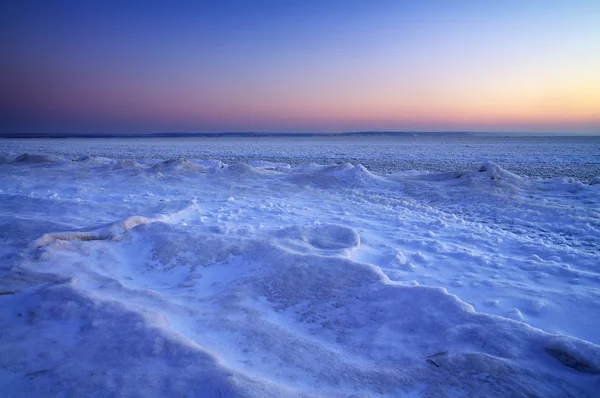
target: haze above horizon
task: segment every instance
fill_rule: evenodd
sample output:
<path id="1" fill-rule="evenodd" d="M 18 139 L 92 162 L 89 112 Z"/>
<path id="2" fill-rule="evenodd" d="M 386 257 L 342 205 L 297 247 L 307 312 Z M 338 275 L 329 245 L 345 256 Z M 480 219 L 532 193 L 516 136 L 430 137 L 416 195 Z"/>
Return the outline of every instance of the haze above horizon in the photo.
<path id="1" fill-rule="evenodd" d="M 145 2 L 138 5 L 129 2 L 21 1 L 1 4 L 2 44 L 0 113 L 2 134 L 144 134 L 169 131 L 218 132 L 284 132 L 297 133 L 367 131 L 462 131 L 600 134 L 600 1 L 584 0 L 546 2 L 541 0 L 473 1 L 286 1 L 266 0 L 258 2 L 227 0 L 216 2 Z"/>

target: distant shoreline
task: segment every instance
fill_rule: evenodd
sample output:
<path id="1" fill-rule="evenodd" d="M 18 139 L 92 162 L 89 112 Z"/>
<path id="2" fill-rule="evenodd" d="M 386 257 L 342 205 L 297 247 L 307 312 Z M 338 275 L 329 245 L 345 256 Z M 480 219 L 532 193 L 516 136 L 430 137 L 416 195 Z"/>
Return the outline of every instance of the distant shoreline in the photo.
<path id="1" fill-rule="evenodd" d="M 554 133 L 501 133 L 479 132 L 384 132 L 368 131 L 363 132 L 323 133 L 278 133 L 256 132 L 232 132 L 210 133 L 188 133 L 176 132 L 133 134 L 112 134 L 108 133 L 76 134 L 42 133 L 35 134 L 15 133 L 8 133 L 0 134 L 0 138 L 27 139 L 55 139 L 78 138 L 159 138 L 334 138 L 338 137 L 342 138 L 347 137 L 399 137 L 414 138 L 425 137 L 429 138 L 434 137 L 445 138 L 510 137 L 591 137 L 598 137 L 600 134 L 576 134 Z"/>

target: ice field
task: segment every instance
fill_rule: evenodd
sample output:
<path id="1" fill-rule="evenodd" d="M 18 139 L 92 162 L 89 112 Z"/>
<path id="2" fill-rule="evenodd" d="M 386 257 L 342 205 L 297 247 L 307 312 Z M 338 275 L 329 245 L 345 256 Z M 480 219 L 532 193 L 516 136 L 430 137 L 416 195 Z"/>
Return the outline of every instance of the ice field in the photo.
<path id="1" fill-rule="evenodd" d="M 423 142 L 297 142 L 290 144 L 209 141 L 207 145 L 191 145 L 184 140 L 134 144 L 135 140 L 0 140 L 0 384 L 3 396 L 277 397 L 316 396 L 356 397 L 371 396 L 592 397 L 600 395 L 600 177 L 600 139 L 580 139 L 535 146 L 535 141 L 452 141 L 446 145 Z"/>

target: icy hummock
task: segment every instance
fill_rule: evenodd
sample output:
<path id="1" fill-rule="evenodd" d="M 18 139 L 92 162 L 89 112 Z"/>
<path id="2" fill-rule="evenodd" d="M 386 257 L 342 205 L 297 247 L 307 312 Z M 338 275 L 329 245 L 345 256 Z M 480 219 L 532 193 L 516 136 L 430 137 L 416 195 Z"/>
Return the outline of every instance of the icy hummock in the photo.
<path id="1" fill-rule="evenodd" d="M 136 161 L 88 156 L 76 158 L 31 154 L 7 157 L 0 167 L 0 383 L 4 396 L 342 396 L 495 396 L 592 397 L 600 390 L 600 272 L 600 184 L 567 178 L 536 178 L 517 175 L 490 161 L 473 170 L 377 174 L 358 164 L 288 164 L 265 161 L 235 164 L 181 159 Z"/>

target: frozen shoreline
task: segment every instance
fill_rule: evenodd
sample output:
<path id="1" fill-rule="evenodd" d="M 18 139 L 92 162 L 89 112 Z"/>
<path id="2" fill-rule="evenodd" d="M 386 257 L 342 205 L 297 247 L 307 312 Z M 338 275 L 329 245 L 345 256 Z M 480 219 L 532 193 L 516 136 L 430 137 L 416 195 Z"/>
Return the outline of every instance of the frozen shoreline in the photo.
<path id="1" fill-rule="evenodd" d="M 10 396 L 30 394 L 90 394 L 226 396 L 370 395 L 457 396 L 592 396 L 599 389 L 600 351 L 597 315 L 600 310 L 600 184 L 590 185 L 568 178 L 541 179 L 518 176 L 490 162 L 468 171 L 380 174 L 358 165 L 281 164 L 264 161 L 228 165 L 218 161 L 140 161 L 94 157 L 65 158 L 42 155 L 14 156 L 0 166 L 0 215 L 3 242 L 0 295 L 1 364 L 0 381 Z"/>

